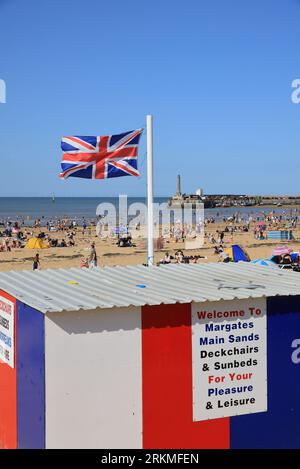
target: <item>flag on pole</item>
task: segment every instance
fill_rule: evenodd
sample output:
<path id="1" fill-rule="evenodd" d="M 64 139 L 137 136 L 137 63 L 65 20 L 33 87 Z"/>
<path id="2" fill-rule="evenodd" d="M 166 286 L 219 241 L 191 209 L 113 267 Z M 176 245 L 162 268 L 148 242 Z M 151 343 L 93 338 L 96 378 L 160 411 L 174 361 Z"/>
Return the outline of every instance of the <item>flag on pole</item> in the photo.
<path id="1" fill-rule="evenodd" d="M 139 176 L 140 174 L 137 168 L 138 146 L 143 129 L 139 129 L 120 134 L 108 136 L 71 136 L 62 138 L 61 147 L 63 151 L 63 155 L 61 165 L 62 171 L 59 176 L 64 179 L 71 177 L 75 177 L 91 179 L 102 179 L 126 176 Z"/>

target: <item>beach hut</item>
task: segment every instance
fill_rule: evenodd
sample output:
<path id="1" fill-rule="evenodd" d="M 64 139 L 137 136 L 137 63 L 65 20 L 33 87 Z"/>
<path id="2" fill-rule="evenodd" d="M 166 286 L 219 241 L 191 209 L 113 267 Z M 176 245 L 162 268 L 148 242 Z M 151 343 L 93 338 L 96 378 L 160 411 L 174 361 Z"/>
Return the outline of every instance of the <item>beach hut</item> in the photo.
<path id="1" fill-rule="evenodd" d="M 300 372 L 300 276 L 296 273 L 270 269 L 243 262 L 238 264 L 174 265 L 155 267 L 131 266 L 127 267 L 9 272 L 0 272 L 0 448 L 289 448 L 300 448 Z"/>

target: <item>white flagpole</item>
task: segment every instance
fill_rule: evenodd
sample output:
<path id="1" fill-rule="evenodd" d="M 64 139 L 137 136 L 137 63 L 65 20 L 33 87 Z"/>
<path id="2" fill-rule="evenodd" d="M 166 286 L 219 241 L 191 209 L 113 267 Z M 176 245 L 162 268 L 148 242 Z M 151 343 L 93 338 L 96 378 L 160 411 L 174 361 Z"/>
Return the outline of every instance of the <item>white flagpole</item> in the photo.
<path id="1" fill-rule="evenodd" d="M 147 221 L 148 225 L 147 227 L 148 233 L 148 266 L 153 266 L 154 262 L 154 224 L 153 201 L 153 115 L 147 115 L 147 195 L 148 213 L 148 217 Z"/>

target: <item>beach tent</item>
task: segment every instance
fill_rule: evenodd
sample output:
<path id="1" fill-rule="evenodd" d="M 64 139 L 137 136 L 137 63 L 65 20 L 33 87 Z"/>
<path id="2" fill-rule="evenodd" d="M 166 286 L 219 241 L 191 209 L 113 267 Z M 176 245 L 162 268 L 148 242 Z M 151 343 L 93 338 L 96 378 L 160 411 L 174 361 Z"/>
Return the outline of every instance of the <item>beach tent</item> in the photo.
<path id="1" fill-rule="evenodd" d="M 226 251 L 230 258 L 232 260 L 235 262 L 243 261 L 248 262 L 250 261 L 250 258 L 248 254 L 241 246 L 237 245 L 232 245 L 231 247 L 226 250 Z"/>
<path id="2" fill-rule="evenodd" d="M 25 247 L 29 249 L 43 249 L 47 247 L 44 243 L 42 239 L 40 238 L 30 238 L 27 242 Z"/>

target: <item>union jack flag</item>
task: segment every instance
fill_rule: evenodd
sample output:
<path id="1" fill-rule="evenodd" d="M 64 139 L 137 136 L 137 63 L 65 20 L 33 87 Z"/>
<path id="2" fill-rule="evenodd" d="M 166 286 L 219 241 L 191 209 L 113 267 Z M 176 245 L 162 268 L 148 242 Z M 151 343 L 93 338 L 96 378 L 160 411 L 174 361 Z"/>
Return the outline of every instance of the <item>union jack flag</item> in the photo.
<path id="1" fill-rule="evenodd" d="M 62 171 L 59 176 L 64 179 L 71 177 L 75 177 L 93 179 L 101 179 L 125 176 L 139 176 L 140 174 L 137 168 L 138 145 L 143 129 L 139 129 L 117 135 L 105 136 L 71 136 L 62 138 L 61 147 L 63 151 L 62 164 L 61 162 Z"/>

